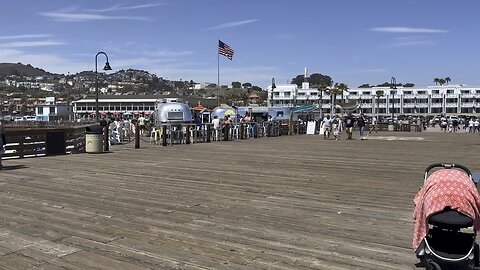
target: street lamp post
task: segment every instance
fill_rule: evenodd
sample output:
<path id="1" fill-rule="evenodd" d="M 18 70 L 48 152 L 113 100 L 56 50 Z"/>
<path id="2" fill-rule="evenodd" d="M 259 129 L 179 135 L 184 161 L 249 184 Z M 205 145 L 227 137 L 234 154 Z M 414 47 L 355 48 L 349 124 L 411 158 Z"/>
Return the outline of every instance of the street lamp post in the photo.
<path id="1" fill-rule="evenodd" d="M 271 99 L 270 106 L 273 107 L 273 92 L 276 87 L 275 82 L 274 76 L 272 79 L 271 92 Z"/>
<path id="2" fill-rule="evenodd" d="M 106 59 L 106 62 L 104 67 L 103 70 L 108 71 L 108 70 L 112 70 L 109 63 L 107 54 L 103 52 L 98 52 L 95 57 L 95 73 L 96 77 L 95 88 L 96 96 L 95 100 L 96 116 L 96 121 L 99 122 L 99 110 L 98 101 L 99 97 L 98 82 L 98 56 L 101 54 L 105 55 Z"/>
<path id="3" fill-rule="evenodd" d="M 392 77 L 391 80 L 391 86 L 392 92 L 391 90 L 392 98 L 392 123 L 394 120 L 394 108 L 395 110 L 394 103 L 395 102 L 394 99 L 396 87 L 396 81 L 395 77 Z"/>

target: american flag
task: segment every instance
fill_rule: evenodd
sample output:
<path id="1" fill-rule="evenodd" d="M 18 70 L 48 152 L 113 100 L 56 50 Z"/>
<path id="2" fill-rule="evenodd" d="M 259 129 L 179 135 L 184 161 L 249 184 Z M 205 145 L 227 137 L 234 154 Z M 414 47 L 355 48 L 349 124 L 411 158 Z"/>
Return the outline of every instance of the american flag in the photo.
<path id="1" fill-rule="evenodd" d="M 234 50 L 229 46 L 223 42 L 219 40 L 218 54 L 225 56 L 229 59 L 232 60 L 234 54 Z"/>

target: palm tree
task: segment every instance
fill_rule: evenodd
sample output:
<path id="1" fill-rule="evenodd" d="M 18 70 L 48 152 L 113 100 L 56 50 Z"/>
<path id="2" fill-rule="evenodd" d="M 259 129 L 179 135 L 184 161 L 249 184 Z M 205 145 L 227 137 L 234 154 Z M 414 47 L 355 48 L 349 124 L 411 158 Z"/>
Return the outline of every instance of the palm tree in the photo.
<path id="1" fill-rule="evenodd" d="M 335 84 L 332 88 L 331 87 L 329 92 L 331 100 L 331 113 L 332 115 L 335 113 L 335 109 L 336 97 L 337 95 L 343 92 L 342 88 L 340 88 L 338 83 L 335 83 Z"/>
<path id="2" fill-rule="evenodd" d="M 329 87 L 325 84 L 320 84 L 317 89 L 319 90 L 320 94 L 319 102 L 320 112 L 322 112 L 323 99 L 323 95 L 324 91 L 326 93 L 328 88 L 326 87 Z"/>
<path id="3" fill-rule="evenodd" d="M 382 90 L 377 90 L 375 94 L 375 95 L 377 98 L 377 104 L 376 113 L 378 117 L 379 109 L 379 98 L 384 96 L 384 91 Z"/>
<path id="4" fill-rule="evenodd" d="M 440 80 L 439 78 L 435 78 L 434 81 L 437 86 Z"/>
<path id="5" fill-rule="evenodd" d="M 340 89 L 341 96 L 341 100 L 343 104 L 344 101 L 344 90 L 346 93 L 348 89 L 348 85 L 344 83 L 341 83 L 336 86 Z"/>
<path id="6" fill-rule="evenodd" d="M 441 79 L 440 78 L 438 82 L 442 87 L 446 82 L 446 80 L 442 78 Z"/>
<path id="7" fill-rule="evenodd" d="M 451 80 L 451 78 L 449 77 L 447 77 L 444 79 L 447 85 L 448 85 L 448 84 Z"/>

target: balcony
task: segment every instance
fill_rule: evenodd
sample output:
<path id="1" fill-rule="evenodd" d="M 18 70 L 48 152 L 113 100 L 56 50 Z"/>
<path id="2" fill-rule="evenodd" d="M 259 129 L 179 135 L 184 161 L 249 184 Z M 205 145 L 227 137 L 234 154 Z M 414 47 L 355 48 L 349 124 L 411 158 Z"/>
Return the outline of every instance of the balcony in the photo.
<path id="1" fill-rule="evenodd" d="M 432 93 L 431 98 L 443 98 L 443 94 L 433 94 Z"/>
<path id="2" fill-rule="evenodd" d="M 446 106 L 447 108 L 458 107 L 458 103 L 454 102 L 456 103 L 446 103 Z"/>
<path id="3" fill-rule="evenodd" d="M 477 95 L 470 93 L 466 93 L 468 94 L 462 94 L 460 95 L 462 99 L 463 98 L 473 98 Z"/>
<path id="4" fill-rule="evenodd" d="M 443 103 L 432 103 L 431 106 L 432 108 L 436 107 L 434 108 L 443 107 Z"/>
<path id="5" fill-rule="evenodd" d="M 462 102 L 461 105 L 462 108 L 469 107 L 474 107 L 475 105 L 475 103 L 471 102 Z"/>

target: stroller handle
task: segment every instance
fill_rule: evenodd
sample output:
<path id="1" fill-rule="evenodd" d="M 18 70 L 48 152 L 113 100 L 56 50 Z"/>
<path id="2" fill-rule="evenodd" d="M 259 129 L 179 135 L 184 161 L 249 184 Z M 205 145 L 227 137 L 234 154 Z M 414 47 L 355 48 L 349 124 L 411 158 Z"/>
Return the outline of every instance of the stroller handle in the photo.
<path id="1" fill-rule="evenodd" d="M 470 179 L 472 179 L 472 174 L 470 170 L 466 167 L 460 164 L 450 163 L 436 163 L 429 165 L 425 170 L 425 177 L 424 181 L 426 181 L 427 178 L 429 173 L 432 169 L 441 167 L 447 169 L 451 169 L 455 168 L 459 169 L 463 171 L 467 174 Z"/>

